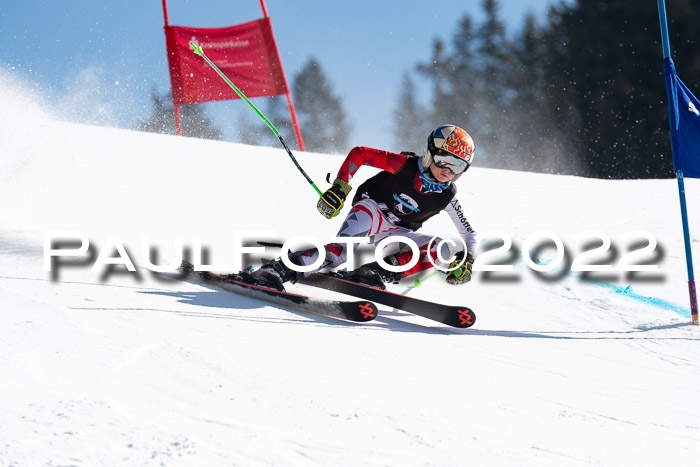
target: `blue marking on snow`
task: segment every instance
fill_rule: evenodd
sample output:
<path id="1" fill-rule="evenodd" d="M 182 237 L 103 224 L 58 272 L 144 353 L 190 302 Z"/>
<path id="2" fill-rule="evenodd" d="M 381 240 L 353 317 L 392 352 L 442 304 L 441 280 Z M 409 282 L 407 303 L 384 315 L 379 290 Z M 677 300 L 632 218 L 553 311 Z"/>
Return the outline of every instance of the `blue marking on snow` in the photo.
<path id="1" fill-rule="evenodd" d="M 690 309 L 673 303 L 659 298 L 641 295 L 635 292 L 630 285 L 626 287 L 616 285 L 605 282 L 590 282 L 590 283 L 611 291 L 619 295 L 623 295 L 636 301 L 662 309 L 672 311 L 684 317 L 689 318 L 691 317 Z"/>
<path id="2" fill-rule="evenodd" d="M 619 295 L 622 295 L 633 300 L 662 309 L 672 311 L 686 318 L 691 318 L 691 312 L 689 307 L 685 307 L 659 298 L 641 295 L 637 293 L 633 290 L 631 285 L 623 286 L 619 286 L 606 282 L 591 281 L 587 280 L 586 282 L 593 285 L 598 286 Z M 576 276 L 577 279 L 581 279 L 581 275 L 575 275 L 570 270 L 566 276 Z M 538 264 L 546 264 L 542 259 L 538 258 L 533 260 Z M 555 271 L 560 269 L 556 267 Z"/>

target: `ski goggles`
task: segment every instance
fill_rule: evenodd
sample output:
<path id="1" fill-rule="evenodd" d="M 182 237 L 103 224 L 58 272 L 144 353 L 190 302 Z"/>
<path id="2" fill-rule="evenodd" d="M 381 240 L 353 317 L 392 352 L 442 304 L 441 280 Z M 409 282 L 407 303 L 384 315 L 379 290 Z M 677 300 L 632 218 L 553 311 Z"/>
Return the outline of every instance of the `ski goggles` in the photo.
<path id="1" fill-rule="evenodd" d="M 432 156 L 433 161 L 437 167 L 449 169 L 453 175 L 458 175 L 464 172 L 468 169 L 469 165 L 466 160 L 459 157 L 444 150 L 435 148 L 433 151 Z"/>

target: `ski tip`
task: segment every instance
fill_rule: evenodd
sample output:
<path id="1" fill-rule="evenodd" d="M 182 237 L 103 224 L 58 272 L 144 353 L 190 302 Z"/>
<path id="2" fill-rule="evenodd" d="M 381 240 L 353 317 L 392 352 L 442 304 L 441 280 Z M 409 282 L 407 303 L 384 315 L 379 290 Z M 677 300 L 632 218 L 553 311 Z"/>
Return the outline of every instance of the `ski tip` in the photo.
<path id="1" fill-rule="evenodd" d="M 458 308 L 456 317 L 457 319 L 453 321 L 449 324 L 455 327 L 462 328 L 467 328 L 473 326 L 476 320 L 475 313 L 470 309 L 465 307 L 463 308 Z"/>
<path id="2" fill-rule="evenodd" d="M 189 44 L 193 47 L 194 51 L 194 53 L 200 56 L 204 55 L 203 54 L 203 52 L 202 48 L 193 42 Z"/>
<path id="3" fill-rule="evenodd" d="M 360 322 L 365 322 L 373 320 L 378 316 L 378 308 L 373 302 L 365 301 L 358 301 L 356 302 L 348 302 L 344 304 L 350 320 Z"/>

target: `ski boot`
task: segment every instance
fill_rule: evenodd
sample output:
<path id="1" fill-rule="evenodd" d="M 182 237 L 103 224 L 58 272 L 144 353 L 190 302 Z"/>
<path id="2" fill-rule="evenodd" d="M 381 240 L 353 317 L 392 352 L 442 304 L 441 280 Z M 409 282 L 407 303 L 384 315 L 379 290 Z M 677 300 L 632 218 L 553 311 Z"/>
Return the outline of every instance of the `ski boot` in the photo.
<path id="1" fill-rule="evenodd" d="M 285 291 L 283 284 L 290 281 L 295 282 L 299 276 L 297 272 L 289 268 L 283 263 L 281 259 L 275 259 L 264 265 L 258 269 L 246 275 L 247 282 L 257 286 L 269 288 L 281 291 Z"/>
<path id="2" fill-rule="evenodd" d="M 252 266 L 248 266 L 248 267 L 241 271 L 237 273 L 225 274 L 224 277 L 233 280 L 240 282 L 248 283 L 252 283 L 250 279 L 249 279 L 251 274 L 254 270 Z"/>
<path id="3" fill-rule="evenodd" d="M 384 290 L 386 289 L 386 283 L 398 283 L 399 279 L 403 276 L 403 272 L 391 272 L 384 269 L 376 262 L 366 264 L 351 272 L 346 272 L 341 276 L 345 279 L 355 282 Z M 386 263 L 395 266 L 401 265 L 395 255 L 391 255 L 383 259 Z"/>

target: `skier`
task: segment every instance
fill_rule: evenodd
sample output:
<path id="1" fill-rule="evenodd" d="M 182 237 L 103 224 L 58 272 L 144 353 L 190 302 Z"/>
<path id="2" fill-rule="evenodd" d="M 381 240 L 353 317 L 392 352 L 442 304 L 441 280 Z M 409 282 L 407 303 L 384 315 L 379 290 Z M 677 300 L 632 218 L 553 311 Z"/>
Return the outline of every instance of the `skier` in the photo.
<path id="1" fill-rule="evenodd" d="M 360 167 L 366 164 L 383 170 L 360 186 L 352 202 L 352 208 L 338 232 L 337 237 L 368 237 L 374 246 L 386 237 L 400 235 L 413 240 L 420 249 L 418 264 L 403 272 L 390 272 L 375 262 L 364 265 L 354 271 L 345 273 L 345 278 L 383 289 L 386 282 L 395 283 L 402 278 L 430 268 L 439 255 L 437 249 L 442 240 L 416 232 L 427 219 L 442 211 L 449 213 L 468 250 L 458 252 L 450 267 L 455 269 L 447 273 L 446 281 L 451 284 L 463 284 L 471 281 L 475 244 L 475 233 L 466 218 L 456 194 L 457 189 L 454 183 L 471 165 L 474 154 L 474 143 L 466 131 L 456 125 L 441 125 L 429 134 L 426 148 L 421 156 L 408 152 L 398 154 L 366 147 L 355 147 L 347 155 L 331 188 L 322 194 L 317 204 L 318 211 L 330 220 L 342 209 L 345 200 L 351 191 L 350 181 Z M 250 282 L 283 291 L 283 282 L 294 281 L 315 271 L 300 273 L 290 268 L 278 257 L 250 274 Z M 332 243 L 325 246 L 325 259 L 317 270 L 337 267 L 346 262 L 348 244 Z M 319 252 L 316 248 L 290 253 L 289 258 L 293 264 L 303 266 L 317 262 Z M 411 261 L 414 253 L 404 247 L 383 259 L 388 265 L 403 266 Z M 449 247 L 443 242 L 442 258 L 449 257 Z"/>

